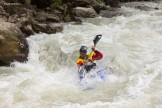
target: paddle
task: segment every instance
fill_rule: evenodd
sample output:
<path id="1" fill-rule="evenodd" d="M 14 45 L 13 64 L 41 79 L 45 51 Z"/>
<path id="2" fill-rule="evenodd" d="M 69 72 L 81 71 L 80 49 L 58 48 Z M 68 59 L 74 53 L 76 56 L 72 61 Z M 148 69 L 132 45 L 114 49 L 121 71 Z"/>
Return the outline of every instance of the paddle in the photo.
<path id="1" fill-rule="evenodd" d="M 100 34 L 98 35 L 96 35 L 93 40 L 94 46 L 95 48 L 96 46 L 96 45 L 101 38 L 103 36 Z M 93 51 L 91 51 L 90 55 L 91 55 Z"/>
<path id="2" fill-rule="evenodd" d="M 98 35 L 96 35 L 93 40 L 94 46 L 94 48 L 100 39 L 101 39 L 102 35 L 100 34 Z"/>

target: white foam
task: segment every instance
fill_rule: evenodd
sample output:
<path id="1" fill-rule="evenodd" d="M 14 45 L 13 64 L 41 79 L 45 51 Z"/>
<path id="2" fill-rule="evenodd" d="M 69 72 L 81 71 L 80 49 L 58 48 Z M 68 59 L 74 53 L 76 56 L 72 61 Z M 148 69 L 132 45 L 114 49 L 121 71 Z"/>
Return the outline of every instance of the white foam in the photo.
<path id="1" fill-rule="evenodd" d="M 91 108 L 95 107 L 118 108 L 144 108 L 148 107 L 155 108 L 155 107 L 160 108 L 162 100 L 161 96 L 162 66 L 162 49 L 161 23 L 161 10 L 157 11 L 145 12 L 135 9 L 131 9 L 126 7 L 122 7 L 123 10 L 130 9 L 128 15 L 129 16 L 118 16 L 110 19 L 106 18 L 86 19 L 83 25 L 76 25 L 66 24 L 63 33 L 53 34 L 49 35 L 45 34 L 39 34 L 29 37 L 28 40 L 30 49 L 29 56 L 29 61 L 26 63 L 14 63 L 15 67 L 4 68 L 0 68 L 0 95 L 1 93 L 0 102 L 0 107 L 17 108 L 25 107 L 54 108 Z M 89 90 L 82 90 L 78 84 L 79 79 L 78 78 L 77 67 L 75 62 L 79 54 L 78 50 L 81 45 L 87 45 L 89 53 L 93 44 L 93 39 L 96 34 L 103 34 L 102 38 L 96 46 L 97 50 L 102 51 L 104 55 L 103 59 L 96 65 L 103 65 L 103 67 L 107 72 L 106 80 L 92 83 L 90 79 L 91 85 L 87 88 L 96 88 Z M 130 12 L 135 13 L 130 16 Z"/>

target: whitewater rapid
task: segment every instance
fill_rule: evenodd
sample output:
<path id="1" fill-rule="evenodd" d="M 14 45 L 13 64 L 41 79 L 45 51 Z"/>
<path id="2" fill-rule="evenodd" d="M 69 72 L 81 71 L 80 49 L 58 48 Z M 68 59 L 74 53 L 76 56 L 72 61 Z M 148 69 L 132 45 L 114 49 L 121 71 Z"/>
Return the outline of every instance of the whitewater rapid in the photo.
<path id="1" fill-rule="evenodd" d="M 122 6 L 121 10 L 126 11 L 127 15 L 118 16 L 113 18 L 104 18 L 100 17 L 91 19 L 83 19 L 83 25 L 64 24 L 64 30 L 62 33 L 52 34 L 38 34 L 31 36 L 27 39 L 29 43 L 30 52 L 29 53 L 29 61 L 25 63 L 14 62 L 12 67 L 0 67 L 0 108 L 162 108 L 162 11 L 161 4 L 152 3 L 148 3 L 149 6 L 158 6 L 160 10 L 143 11 L 133 8 Z M 98 34 L 102 34 L 102 38 L 98 43 L 96 48 L 104 54 L 103 59 L 96 63 L 100 64 L 106 68 L 109 73 L 105 82 L 97 82 L 96 88 L 91 90 L 82 90 L 77 82 L 79 81 L 77 71 L 76 60 L 79 55 L 78 51 L 81 45 L 87 45 L 89 53 L 93 44 L 93 37 Z"/>

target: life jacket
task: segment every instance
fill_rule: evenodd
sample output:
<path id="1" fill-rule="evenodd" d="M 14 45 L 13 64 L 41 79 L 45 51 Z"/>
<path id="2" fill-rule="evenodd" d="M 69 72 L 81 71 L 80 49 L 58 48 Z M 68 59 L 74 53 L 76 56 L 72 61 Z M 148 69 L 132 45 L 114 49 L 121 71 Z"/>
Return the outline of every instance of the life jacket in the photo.
<path id="1" fill-rule="evenodd" d="M 93 57 L 95 53 L 93 50 L 90 54 L 86 55 L 85 59 L 84 59 L 80 57 L 77 59 L 77 64 L 82 65 L 84 65 L 82 64 L 86 61 L 84 60 L 90 59 L 88 60 L 93 61 Z"/>
<path id="2" fill-rule="evenodd" d="M 93 57 L 95 54 L 95 52 L 93 50 L 89 55 L 88 53 L 89 60 L 94 61 L 93 58 Z"/>

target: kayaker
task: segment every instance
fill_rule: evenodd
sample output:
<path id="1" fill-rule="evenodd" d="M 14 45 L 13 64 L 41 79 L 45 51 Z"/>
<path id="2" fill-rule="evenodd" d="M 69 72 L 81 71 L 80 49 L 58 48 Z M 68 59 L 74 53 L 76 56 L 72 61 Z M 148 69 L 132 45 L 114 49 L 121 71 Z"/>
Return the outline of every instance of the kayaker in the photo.
<path id="1" fill-rule="evenodd" d="M 92 52 L 89 54 L 87 54 L 87 49 L 89 49 L 85 46 L 81 46 L 80 50 L 79 51 L 80 55 L 77 60 L 77 63 L 78 69 L 82 66 L 84 66 L 84 70 L 85 68 L 87 73 L 88 72 L 97 65 L 95 64 L 97 63 L 94 63 L 95 60 L 99 60 L 103 58 L 103 54 L 99 51 L 96 50 L 95 47 L 90 48 L 92 49 Z"/>

